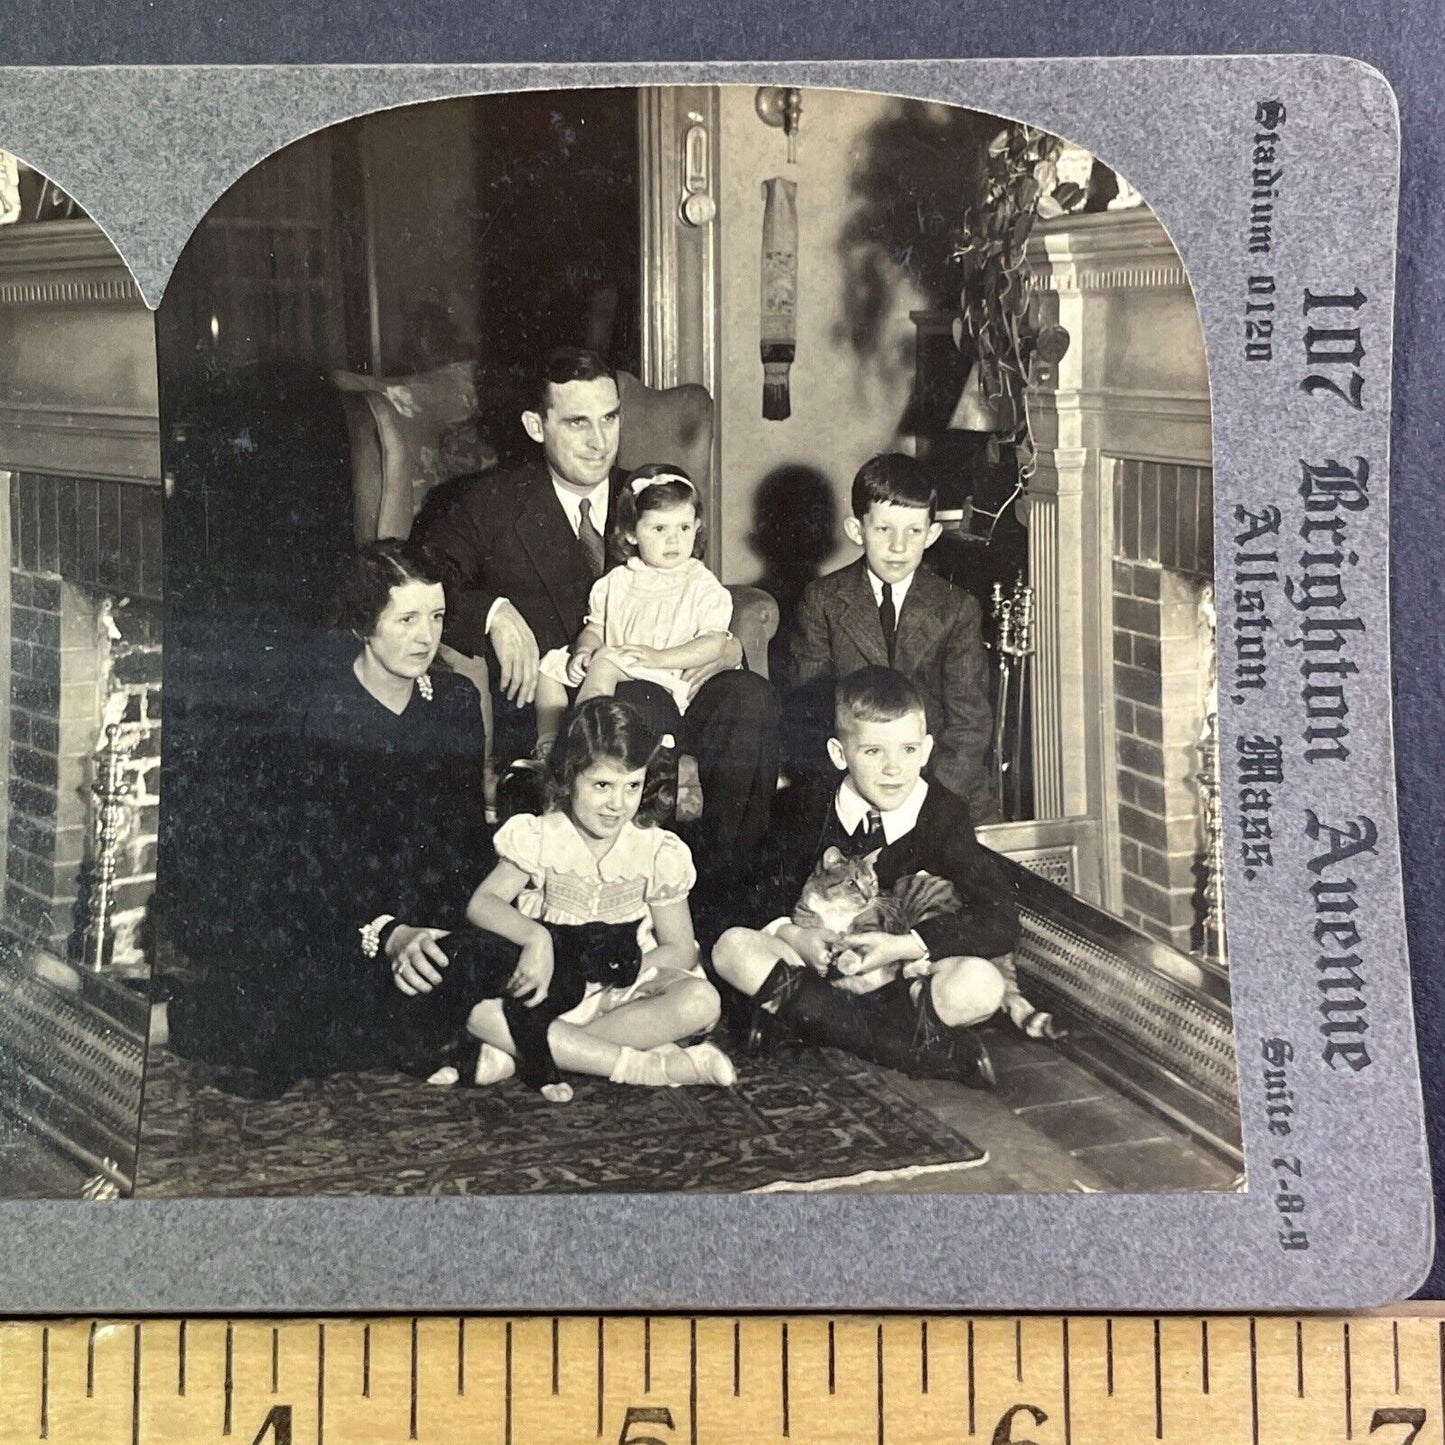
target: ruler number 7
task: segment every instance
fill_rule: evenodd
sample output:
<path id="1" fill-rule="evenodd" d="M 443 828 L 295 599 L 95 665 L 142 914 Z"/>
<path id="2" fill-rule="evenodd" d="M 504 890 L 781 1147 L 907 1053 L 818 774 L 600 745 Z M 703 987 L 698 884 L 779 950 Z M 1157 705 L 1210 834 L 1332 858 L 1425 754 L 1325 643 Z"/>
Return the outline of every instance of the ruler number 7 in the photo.
<path id="1" fill-rule="evenodd" d="M 631 1433 L 634 1426 L 647 1425 L 662 1425 L 669 1433 L 675 1428 L 671 1410 L 665 1407 L 651 1407 L 629 1406 L 626 1412 L 617 1445 L 668 1445 L 657 1436 Z M 1408 1440 L 1403 1445 L 1410 1445 Z"/>
<path id="2" fill-rule="evenodd" d="M 1385 1407 L 1374 1410 L 1368 1430 L 1370 1434 L 1387 1425 L 1409 1425 L 1408 1431 L 1400 1440 L 1399 1445 L 1412 1445 L 1426 1422 L 1428 1412 L 1422 1407 Z"/>

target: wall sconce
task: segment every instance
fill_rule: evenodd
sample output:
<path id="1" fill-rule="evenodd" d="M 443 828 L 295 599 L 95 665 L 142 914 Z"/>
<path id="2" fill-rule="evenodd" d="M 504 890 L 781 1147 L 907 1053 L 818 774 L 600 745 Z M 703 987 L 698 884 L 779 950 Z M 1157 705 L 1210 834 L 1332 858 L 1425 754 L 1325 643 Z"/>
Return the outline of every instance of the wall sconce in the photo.
<path id="1" fill-rule="evenodd" d="M 755 109 L 760 119 L 767 125 L 783 129 L 786 137 L 786 159 L 788 164 L 795 164 L 797 159 L 797 138 L 800 127 L 802 103 L 800 89 L 788 87 L 768 86 L 758 88 L 755 97 Z"/>

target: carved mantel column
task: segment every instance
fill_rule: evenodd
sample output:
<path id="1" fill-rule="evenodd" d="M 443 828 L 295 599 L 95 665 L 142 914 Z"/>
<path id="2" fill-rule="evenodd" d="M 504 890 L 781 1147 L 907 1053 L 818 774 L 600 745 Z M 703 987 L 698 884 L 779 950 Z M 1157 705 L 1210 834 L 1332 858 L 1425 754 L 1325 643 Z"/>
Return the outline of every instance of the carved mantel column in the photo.
<path id="1" fill-rule="evenodd" d="M 1036 375 L 1027 400 L 1039 459 L 1027 493 L 1031 580 L 1035 588 L 1038 629 L 1032 724 L 1037 815 L 1042 818 L 1091 816 L 1102 825 L 1106 855 L 1114 822 L 1111 590 L 1112 514 L 1109 495 L 1116 458 L 1209 465 L 1212 450 L 1207 375 L 1201 326 L 1183 265 L 1164 229 L 1150 211 L 1142 209 L 1041 221 L 1029 242 L 1029 256 L 1044 321 L 1056 321 L 1068 330 L 1071 346 L 1059 364 Z"/>

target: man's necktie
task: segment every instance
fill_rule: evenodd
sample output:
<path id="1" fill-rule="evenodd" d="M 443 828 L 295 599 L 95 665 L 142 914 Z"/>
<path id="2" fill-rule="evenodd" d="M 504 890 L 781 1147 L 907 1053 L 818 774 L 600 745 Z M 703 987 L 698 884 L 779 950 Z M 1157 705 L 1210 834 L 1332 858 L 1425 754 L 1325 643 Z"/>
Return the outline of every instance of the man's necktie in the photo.
<path id="1" fill-rule="evenodd" d="M 600 577 L 604 569 L 605 550 L 603 540 L 591 518 L 591 507 L 589 499 L 582 499 L 579 504 L 578 539 L 586 556 L 593 579 Z"/>
<path id="2" fill-rule="evenodd" d="M 882 587 L 882 595 L 879 611 L 881 625 L 889 662 L 891 666 L 894 658 L 896 631 L 896 613 L 890 584 L 883 582 Z"/>

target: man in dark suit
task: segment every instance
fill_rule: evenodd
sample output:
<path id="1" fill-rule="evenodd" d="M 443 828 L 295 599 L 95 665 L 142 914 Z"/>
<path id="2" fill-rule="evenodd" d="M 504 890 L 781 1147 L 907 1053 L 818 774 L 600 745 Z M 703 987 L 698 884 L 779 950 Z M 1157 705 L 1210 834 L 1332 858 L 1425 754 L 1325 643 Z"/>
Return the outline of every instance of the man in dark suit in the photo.
<path id="1" fill-rule="evenodd" d="M 977 822 L 996 812 L 984 763 L 992 731 L 988 665 L 981 634 L 981 612 L 977 599 L 934 574 L 924 563 L 924 554 L 940 536 L 935 491 L 916 459 L 897 453 L 874 457 L 861 468 L 853 483 L 852 512 L 843 525 L 849 540 L 863 548 L 864 557 L 809 584 L 800 600 L 792 649 L 792 675 L 807 742 L 821 766 L 821 744 L 831 723 L 832 682 L 865 666 L 889 666 L 909 678 L 924 698 L 929 732 L 936 740 L 929 775 L 968 802 Z"/>
<path id="2" fill-rule="evenodd" d="M 460 479 L 432 493 L 411 534 L 452 561 L 460 580 L 446 615 L 445 641 L 460 652 L 487 657 L 492 666 L 496 736 L 493 753 L 501 762 L 531 755 L 535 739 L 534 700 L 540 654 L 570 646 L 581 629 L 591 586 L 604 569 L 604 538 L 623 476 L 614 469 L 623 419 L 615 373 L 596 352 L 564 347 L 546 357 L 521 424 L 542 455 L 514 470 Z M 684 719 L 680 748 L 696 757 L 705 805 L 696 840 L 701 854 L 722 859 L 755 851 L 766 831 L 778 772 L 776 700 L 766 680 L 739 668 L 743 649 L 734 639 L 720 665 L 696 670 L 693 696 Z M 617 696 L 651 711 L 651 684 L 630 682 L 619 685 Z"/>

